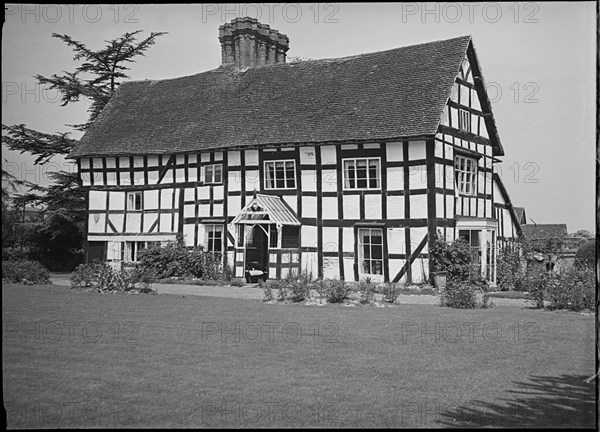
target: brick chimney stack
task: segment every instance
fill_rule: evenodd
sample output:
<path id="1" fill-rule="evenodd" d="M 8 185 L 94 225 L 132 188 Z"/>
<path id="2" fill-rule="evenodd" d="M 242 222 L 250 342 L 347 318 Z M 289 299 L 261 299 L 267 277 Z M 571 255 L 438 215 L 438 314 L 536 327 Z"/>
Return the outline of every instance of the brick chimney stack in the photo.
<path id="1" fill-rule="evenodd" d="M 240 69 L 286 62 L 286 53 L 289 48 L 289 38 L 266 25 L 262 24 L 252 17 L 234 18 L 230 23 L 221 25 L 219 29 L 219 38 L 222 50 L 222 65 L 234 64 Z"/>

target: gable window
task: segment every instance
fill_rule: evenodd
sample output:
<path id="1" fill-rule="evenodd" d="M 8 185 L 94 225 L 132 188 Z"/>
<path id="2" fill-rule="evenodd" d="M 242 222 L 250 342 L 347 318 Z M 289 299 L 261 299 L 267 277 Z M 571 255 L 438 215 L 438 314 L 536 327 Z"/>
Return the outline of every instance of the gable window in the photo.
<path id="1" fill-rule="evenodd" d="M 476 192 L 477 166 L 477 160 L 472 158 L 467 157 L 460 155 L 455 155 L 455 175 L 456 187 L 458 190 L 459 194 L 463 195 L 474 196 Z"/>
<path id="2" fill-rule="evenodd" d="M 205 237 L 206 251 L 212 253 L 222 253 L 223 241 L 223 225 L 217 224 L 206 224 L 205 227 Z"/>
<path id="3" fill-rule="evenodd" d="M 295 160 L 284 160 L 282 161 L 265 161 L 265 189 L 296 189 L 296 179 Z"/>
<path id="4" fill-rule="evenodd" d="M 209 165 L 204 165 L 204 183 L 222 183 L 222 164 L 213 164 Z"/>
<path id="5" fill-rule="evenodd" d="M 364 158 L 360 159 L 343 159 L 344 175 L 344 185 L 345 189 L 380 189 L 380 162 L 379 158 Z"/>
<path id="6" fill-rule="evenodd" d="M 141 191 L 137 191 L 135 192 L 128 192 L 127 195 L 127 210 L 130 211 L 141 211 L 142 209 L 142 193 Z"/>
<path id="7" fill-rule="evenodd" d="M 375 275 L 381 275 L 383 272 L 383 240 L 382 229 L 368 228 L 358 228 L 358 237 L 359 264 L 362 274 Z"/>
<path id="8" fill-rule="evenodd" d="M 459 109 L 459 128 L 462 130 L 469 132 L 471 131 L 471 116 L 470 112 L 462 109 Z"/>

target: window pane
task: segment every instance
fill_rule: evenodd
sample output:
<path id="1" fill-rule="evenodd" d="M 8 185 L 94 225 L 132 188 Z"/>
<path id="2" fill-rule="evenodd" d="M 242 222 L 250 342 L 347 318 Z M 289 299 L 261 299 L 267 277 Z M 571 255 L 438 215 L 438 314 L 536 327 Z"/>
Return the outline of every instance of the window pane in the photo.
<path id="1" fill-rule="evenodd" d="M 221 183 L 222 181 L 222 165 L 215 165 L 215 169 L 214 180 L 216 183 Z"/>

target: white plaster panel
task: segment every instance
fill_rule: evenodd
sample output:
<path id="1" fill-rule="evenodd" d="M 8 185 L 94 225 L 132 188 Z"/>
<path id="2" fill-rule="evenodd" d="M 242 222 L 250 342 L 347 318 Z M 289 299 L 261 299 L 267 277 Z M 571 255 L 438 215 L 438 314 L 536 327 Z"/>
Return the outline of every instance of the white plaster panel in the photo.
<path id="1" fill-rule="evenodd" d="M 436 217 L 439 218 L 443 218 L 444 216 L 444 195 L 438 194 L 436 194 Z"/>
<path id="2" fill-rule="evenodd" d="M 88 221 L 88 232 L 93 233 L 105 233 L 105 214 L 89 214 Z"/>
<path id="3" fill-rule="evenodd" d="M 309 146 L 307 147 L 299 147 L 299 151 L 300 161 L 301 164 L 316 164 L 316 152 L 315 147 Z"/>
<path id="4" fill-rule="evenodd" d="M 387 142 L 386 145 L 386 151 L 387 161 L 393 162 L 398 161 L 403 161 L 403 142 Z"/>
<path id="5" fill-rule="evenodd" d="M 183 229 L 184 241 L 186 246 L 194 246 L 195 236 L 195 226 L 191 224 L 184 224 Z"/>
<path id="6" fill-rule="evenodd" d="M 117 184 L 117 173 L 115 172 L 107 172 L 106 175 L 106 185 L 109 185 L 113 186 Z"/>
<path id="7" fill-rule="evenodd" d="M 215 152 L 214 155 L 214 160 L 217 161 L 222 161 L 223 159 L 223 152 Z"/>
<path id="8" fill-rule="evenodd" d="M 338 227 L 323 227 L 323 252 L 338 252 L 339 250 Z"/>
<path id="9" fill-rule="evenodd" d="M 261 188 L 259 170 L 246 170 L 246 190 L 247 192 L 251 192 L 255 190 L 260 192 Z"/>
<path id="10" fill-rule="evenodd" d="M 85 186 L 87 186 L 91 185 L 90 177 L 90 173 L 86 172 L 81 172 L 80 175 L 82 180 L 82 184 Z"/>
<path id="11" fill-rule="evenodd" d="M 427 188 L 427 170 L 426 165 L 417 165 L 415 166 L 408 167 L 409 171 L 409 189 L 422 189 Z"/>
<path id="12" fill-rule="evenodd" d="M 322 201 L 323 215 L 323 219 L 331 219 L 335 220 L 338 219 L 338 197 L 323 197 Z"/>
<path id="13" fill-rule="evenodd" d="M 229 151 L 228 154 L 228 166 L 234 167 L 235 166 L 241 166 L 240 157 L 240 152 L 238 151 Z"/>
<path id="14" fill-rule="evenodd" d="M 106 196 L 107 192 L 103 191 L 91 190 L 89 193 L 89 210 L 106 210 Z"/>
<path id="15" fill-rule="evenodd" d="M 354 229 L 351 227 L 343 227 L 343 251 L 346 252 L 354 253 L 354 248 L 355 238 Z"/>
<path id="16" fill-rule="evenodd" d="M 172 215 L 170 214 L 162 214 L 161 212 L 159 222 L 160 228 L 160 232 L 172 232 L 172 227 L 171 229 L 172 223 Z"/>
<path id="17" fill-rule="evenodd" d="M 345 281 L 353 281 L 354 279 L 354 258 L 345 257 L 343 258 L 344 264 L 344 273 Z"/>
<path id="18" fill-rule="evenodd" d="M 317 247 L 317 230 L 316 226 L 302 225 L 301 228 L 301 243 L 302 247 Z"/>
<path id="19" fill-rule="evenodd" d="M 339 279 L 339 262 L 337 257 L 323 257 L 323 275 L 324 279 Z"/>
<path id="20" fill-rule="evenodd" d="M 200 200 L 209 199 L 210 197 L 210 186 L 199 186 L 198 188 L 197 186 L 197 191 L 198 199 Z"/>
<path id="21" fill-rule="evenodd" d="M 322 172 L 322 190 L 326 192 L 333 192 L 337 191 L 337 171 L 332 169 L 323 169 Z"/>
<path id="22" fill-rule="evenodd" d="M 191 218 L 195 217 L 195 208 L 196 204 L 185 204 L 184 207 L 184 218 Z"/>
<path id="23" fill-rule="evenodd" d="M 258 166 L 259 162 L 258 154 L 258 150 L 246 150 L 245 153 L 245 165 L 246 167 L 253 166 Z"/>
<path id="24" fill-rule="evenodd" d="M 302 190 L 310 192 L 316 192 L 316 170 L 301 170 L 301 178 Z"/>
<path id="25" fill-rule="evenodd" d="M 210 216 L 210 204 L 198 204 L 198 217 L 206 217 Z"/>
<path id="26" fill-rule="evenodd" d="M 416 141 L 409 141 L 409 150 L 408 152 L 409 160 L 425 159 L 426 155 L 426 150 L 425 152 L 426 145 L 425 141 L 421 140 Z"/>
<path id="27" fill-rule="evenodd" d="M 102 170 L 103 168 L 102 158 L 100 157 L 94 157 L 96 158 L 92 158 L 91 157 L 94 170 Z"/>
<path id="28" fill-rule="evenodd" d="M 420 194 L 418 195 L 410 195 L 410 219 L 418 219 L 427 218 L 427 194 Z"/>
<path id="29" fill-rule="evenodd" d="M 214 200 L 222 200 L 224 197 L 224 186 L 222 185 L 218 185 L 220 186 L 213 186 L 213 196 Z"/>
<path id="30" fill-rule="evenodd" d="M 173 189 L 161 189 L 160 192 L 160 205 L 161 209 L 171 209 L 173 205 L 172 201 L 173 199 Z"/>
<path id="31" fill-rule="evenodd" d="M 239 171 L 229 171 L 228 174 L 228 190 L 236 192 L 241 190 L 241 172 Z"/>
<path id="32" fill-rule="evenodd" d="M 229 216 L 236 216 L 240 213 L 241 209 L 241 196 L 234 196 L 228 195 L 227 199 L 228 213 Z"/>
<path id="33" fill-rule="evenodd" d="M 449 218 L 455 218 L 454 207 L 455 198 L 452 196 L 447 196 L 446 201 L 446 217 Z"/>
<path id="34" fill-rule="evenodd" d="M 390 219 L 405 219 L 405 196 L 400 196 L 394 195 L 387 197 L 387 217 Z"/>
<path id="35" fill-rule="evenodd" d="M 131 181 L 130 174 L 129 172 L 125 172 L 121 171 L 122 172 L 119 172 L 120 181 L 120 185 L 125 186 L 131 185 Z"/>
<path id="36" fill-rule="evenodd" d="M 128 213 L 126 217 L 126 232 L 130 233 L 139 232 L 140 232 L 141 222 L 141 213 Z"/>
<path id="37" fill-rule="evenodd" d="M 404 190 L 404 167 L 388 167 L 387 172 L 387 190 Z"/>
<path id="38" fill-rule="evenodd" d="M 341 150 L 357 150 L 358 148 L 357 144 L 345 144 L 341 145 Z"/>
<path id="39" fill-rule="evenodd" d="M 334 146 L 322 146 L 321 148 L 320 146 L 321 154 L 321 163 L 324 164 L 335 164 L 337 163 L 336 158 L 336 147 Z"/>
<path id="40" fill-rule="evenodd" d="M 344 219 L 360 219 L 360 206 L 359 195 L 343 195 L 343 205 Z"/>
<path id="41" fill-rule="evenodd" d="M 394 254 L 403 254 L 406 252 L 405 247 L 405 228 L 393 227 L 395 228 L 388 228 L 387 231 L 388 248 L 388 252 Z"/>
<path id="42" fill-rule="evenodd" d="M 213 216 L 216 217 L 221 217 L 224 215 L 223 210 L 223 204 L 213 204 Z"/>
<path id="43" fill-rule="evenodd" d="M 144 185 L 144 173 L 141 171 L 137 171 L 135 172 L 134 173 L 134 184 L 137 185 Z"/>
<path id="44" fill-rule="evenodd" d="M 159 195 L 159 191 L 157 190 L 147 190 L 143 192 L 143 203 L 144 209 L 153 210 L 158 208 Z"/>
<path id="45" fill-rule="evenodd" d="M 366 149 L 380 149 L 380 144 L 378 143 L 365 143 L 364 145 L 363 143 L 363 148 Z"/>
<path id="46" fill-rule="evenodd" d="M 125 196 L 126 196 L 125 192 L 115 191 L 110 191 L 109 194 L 109 209 L 112 210 L 124 210 L 125 208 Z"/>
<path id="47" fill-rule="evenodd" d="M 377 220 L 382 218 L 382 214 L 381 209 L 382 211 L 381 194 L 365 194 L 365 218 L 368 219 L 377 219 Z"/>

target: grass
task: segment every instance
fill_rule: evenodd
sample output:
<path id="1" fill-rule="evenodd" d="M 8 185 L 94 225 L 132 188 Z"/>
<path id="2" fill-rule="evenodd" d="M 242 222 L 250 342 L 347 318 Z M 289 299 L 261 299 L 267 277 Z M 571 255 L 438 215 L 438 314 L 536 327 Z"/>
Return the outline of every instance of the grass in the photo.
<path id="1" fill-rule="evenodd" d="M 517 427 L 547 426 L 594 427 L 594 384 L 582 381 L 594 373 L 594 317 L 568 312 L 552 312 L 509 306 L 485 310 L 457 310 L 430 305 L 402 305 L 391 308 L 285 305 L 265 305 L 261 301 L 193 296 L 104 294 L 75 291 L 67 287 L 3 285 L 3 387 L 9 428 L 140 427 L 396 427 L 494 426 Z"/>

